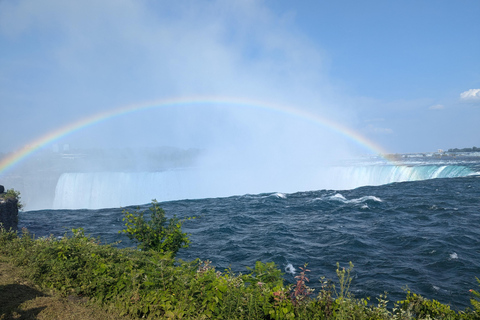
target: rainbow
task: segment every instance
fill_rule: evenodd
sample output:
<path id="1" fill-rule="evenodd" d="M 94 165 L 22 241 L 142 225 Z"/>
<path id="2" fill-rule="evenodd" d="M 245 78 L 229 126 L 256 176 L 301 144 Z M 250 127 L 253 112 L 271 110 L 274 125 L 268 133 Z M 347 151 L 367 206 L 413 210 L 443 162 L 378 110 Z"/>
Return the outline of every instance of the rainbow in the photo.
<path id="1" fill-rule="evenodd" d="M 32 154 L 43 147 L 56 141 L 70 134 L 110 119 L 135 112 L 158 108 L 192 105 L 203 105 L 207 104 L 224 106 L 263 109 L 283 113 L 324 127 L 352 141 L 375 154 L 384 155 L 389 154 L 383 148 L 363 136 L 357 132 L 347 127 L 328 119 L 307 111 L 284 105 L 268 103 L 268 102 L 234 98 L 216 97 L 193 97 L 188 98 L 181 98 L 165 99 L 130 105 L 98 113 L 58 128 L 32 141 L 21 149 L 11 154 L 0 160 L 0 175 Z"/>

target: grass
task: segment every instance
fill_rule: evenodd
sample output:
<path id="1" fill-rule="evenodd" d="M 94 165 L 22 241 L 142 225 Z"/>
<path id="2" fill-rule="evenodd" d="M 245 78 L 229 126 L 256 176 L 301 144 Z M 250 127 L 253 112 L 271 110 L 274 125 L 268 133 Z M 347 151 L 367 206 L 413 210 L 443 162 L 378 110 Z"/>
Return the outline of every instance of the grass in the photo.
<path id="1" fill-rule="evenodd" d="M 388 319 L 480 319 L 477 292 L 472 289 L 472 309 L 456 312 L 447 305 L 407 292 L 405 300 L 397 301 L 392 309 L 387 308 L 387 295 L 381 295 L 374 304 L 368 299 L 356 299 L 349 291 L 353 263 L 344 269 L 337 264 L 337 282 L 321 279 L 322 288 L 317 292 L 308 287 L 309 279 L 307 266 L 302 267 L 294 285 L 285 285 L 282 273 L 273 262 L 267 263 L 258 262 L 244 274 L 235 274 L 230 270 L 218 271 L 207 261 L 183 261 L 173 258 L 172 254 L 147 250 L 121 249 L 108 245 L 101 245 L 97 239 L 84 235 L 83 230 L 78 229 L 60 239 L 52 237 L 37 239 L 25 229 L 21 236 L 14 232 L 0 231 L 1 286 L 0 291 L 0 319 L 69 319 L 63 315 L 78 319 L 116 319 L 120 317 L 158 319 Z"/>
<path id="2" fill-rule="evenodd" d="M 108 313 L 99 306 L 89 303 L 88 299 L 72 295 L 68 296 L 64 296 L 54 290 L 48 290 L 42 289 L 22 275 L 22 270 L 12 264 L 10 259 L 0 255 L 0 320 L 15 319 L 86 319 L 90 320 L 117 319 L 121 318 L 118 314 Z"/>

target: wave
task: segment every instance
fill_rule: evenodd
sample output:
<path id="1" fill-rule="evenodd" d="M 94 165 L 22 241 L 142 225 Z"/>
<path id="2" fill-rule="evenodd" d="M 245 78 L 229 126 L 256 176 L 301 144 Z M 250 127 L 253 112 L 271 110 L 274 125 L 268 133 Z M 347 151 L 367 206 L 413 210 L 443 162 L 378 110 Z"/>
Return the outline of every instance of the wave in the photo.
<path id="1" fill-rule="evenodd" d="M 358 198 L 347 200 L 342 194 L 338 193 L 334 195 L 327 198 L 329 200 L 339 201 L 345 203 L 350 204 L 354 204 L 363 203 L 369 201 L 379 202 L 383 202 L 380 198 L 373 196 L 365 196 Z"/>
<path id="2" fill-rule="evenodd" d="M 383 202 L 383 200 L 375 196 L 365 196 L 358 198 L 348 199 L 341 194 L 340 193 L 336 193 L 336 194 L 313 199 L 309 202 L 322 201 L 340 202 L 340 203 L 349 205 L 358 206 L 363 209 L 369 209 L 368 203 L 374 202 L 379 203 Z"/>
<path id="3" fill-rule="evenodd" d="M 272 196 L 277 198 L 286 199 L 287 197 L 285 193 L 282 193 L 279 192 L 272 194 Z"/>

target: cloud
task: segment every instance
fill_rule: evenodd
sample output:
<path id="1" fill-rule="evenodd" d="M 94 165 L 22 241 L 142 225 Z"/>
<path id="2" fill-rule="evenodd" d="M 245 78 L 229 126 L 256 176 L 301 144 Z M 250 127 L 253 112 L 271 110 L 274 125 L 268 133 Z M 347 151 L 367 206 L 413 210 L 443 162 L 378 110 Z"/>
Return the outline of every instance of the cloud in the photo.
<path id="1" fill-rule="evenodd" d="M 466 101 L 480 101 L 480 89 L 470 89 L 460 94 L 460 99 Z"/>
<path id="2" fill-rule="evenodd" d="M 298 30 L 292 21 L 278 16 L 261 1 L 230 0 L 186 1 L 86 0 L 81 2 L 58 0 L 4 2 L 0 1 L 0 48 L 9 48 L 0 64 L 0 106 L 8 115 L 0 118 L 0 128 L 7 132 L 18 132 L 19 124 L 8 119 L 22 119 L 22 129 L 13 140 L 9 135 L 0 135 L 0 152 L 14 150 L 54 129 L 100 112 L 128 105 L 174 97 L 223 96 L 290 106 L 309 111 L 347 126 L 355 122 L 355 113 L 342 111 L 335 99 L 336 93 L 324 68 L 323 50 Z M 354 142 L 333 133 L 325 126 L 299 119 L 290 115 L 254 107 L 249 108 L 198 105 L 155 108 L 102 122 L 63 137 L 59 144 L 68 143 L 74 148 L 105 148 L 168 146 L 183 148 L 200 148 L 209 151 L 205 162 L 232 165 L 271 166 L 281 172 L 285 168 L 318 163 L 329 157 L 340 157 L 358 147 Z M 24 102 L 18 97 L 29 97 Z M 331 150 L 326 157 L 324 150 Z"/>
<path id="3" fill-rule="evenodd" d="M 431 110 L 440 110 L 445 109 L 445 106 L 440 104 L 436 104 L 438 105 L 433 105 L 428 108 Z"/>
<path id="4" fill-rule="evenodd" d="M 0 127 L 11 132 L 17 127 L 9 119 L 22 119 L 27 129 L 22 132 L 26 139 L 14 141 L 0 138 L 0 146 L 6 149 L 16 149 L 32 138 L 55 128 L 106 109 L 169 97 L 188 96 L 218 96 L 237 97 L 309 108 L 325 117 L 343 119 L 342 113 L 327 103 L 325 97 L 330 91 L 321 50 L 297 30 L 292 22 L 279 17 L 260 1 L 137 1 L 131 0 L 66 2 L 62 0 L 48 0 L 42 1 L 23 0 L 14 2 L 0 2 L 0 47 L 8 49 L 0 60 L 0 101 L 2 110 L 8 110 L 9 114 L 0 118 Z M 111 143 L 128 144 L 197 146 L 207 141 L 232 143 L 227 139 L 236 136 L 231 128 L 248 126 L 252 128 L 252 137 L 276 127 L 268 121 L 253 125 L 250 115 L 240 119 L 236 114 L 225 111 L 202 112 L 195 110 L 184 110 L 182 114 L 172 111 L 162 113 L 154 111 L 142 119 L 132 117 L 130 121 L 111 122 L 91 128 L 92 143 Z M 147 127 L 151 132 L 140 135 Z M 22 101 L 20 97 L 28 97 L 28 101 Z"/>

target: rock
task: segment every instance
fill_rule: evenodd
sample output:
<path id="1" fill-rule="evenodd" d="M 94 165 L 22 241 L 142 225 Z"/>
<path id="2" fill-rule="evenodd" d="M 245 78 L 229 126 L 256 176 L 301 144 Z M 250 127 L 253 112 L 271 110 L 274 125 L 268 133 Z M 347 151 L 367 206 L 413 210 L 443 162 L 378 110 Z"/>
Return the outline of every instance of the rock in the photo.
<path id="1" fill-rule="evenodd" d="M 2 223 L 2 227 L 7 230 L 12 229 L 17 232 L 18 226 L 18 200 L 14 199 L 0 199 L 0 223 Z"/>
<path id="2" fill-rule="evenodd" d="M 0 194 L 5 192 L 5 189 L 3 185 L 0 185 Z"/>

